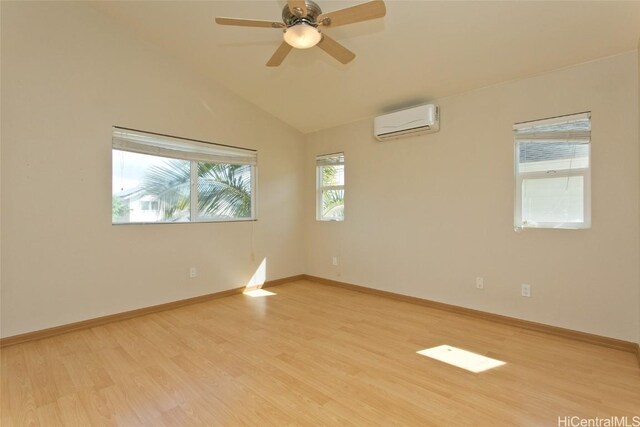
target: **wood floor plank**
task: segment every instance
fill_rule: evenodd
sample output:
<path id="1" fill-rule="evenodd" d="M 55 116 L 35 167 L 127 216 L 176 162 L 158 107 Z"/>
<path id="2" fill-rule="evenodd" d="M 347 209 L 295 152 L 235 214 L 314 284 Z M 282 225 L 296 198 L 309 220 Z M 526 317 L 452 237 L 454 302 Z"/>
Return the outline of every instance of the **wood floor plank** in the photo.
<path id="1" fill-rule="evenodd" d="M 127 401 L 127 396 L 123 393 L 118 385 L 115 385 L 107 387 L 100 390 L 101 394 L 108 400 L 113 410 L 113 417 L 115 420 L 117 426 L 138 427 L 144 425 L 140 418 L 132 407 L 132 402 Z"/>
<path id="2" fill-rule="evenodd" d="M 49 404 L 38 407 L 37 411 L 39 420 L 41 425 L 46 426 L 57 427 L 57 426 L 61 427 L 65 426 L 60 408 L 57 402 L 54 402 Z"/>
<path id="3" fill-rule="evenodd" d="M 8 409 L 8 417 L 14 425 L 23 426 L 39 426 L 40 422 L 38 417 L 36 401 L 26 359 L 24 353 L 24 347 L 19 346 L 2 349 L 2 390 L 0 390 L 0 398 L 7 402 L 1 406 Z"/>
<path id="4" fill-rule="evenodd" d="M 58 399 L 57 403 L 60 409 L 60 415 L 65 426 L 87 426 L 91 425 L 91 419 L 87 413 L 77 392 L 73 394 L 64 396 Z M 48 425 L 48 421 L 42 425 Z"/>
<path id="5" fill-rule="evenodd" d="M 34 402 L 37 407 L 43 406 L 49 403 L 56 402 L 57 397 L 62 394 L 58 391 L 54 375 L 55 370 L 53 366 L 57 361 L 51 354 L 47 354 L 46 350 L 46 346 L 39 341 L 26 343 L 24 350 L 25 362 L 30 380 L 32 384 L 32 388 L 34 395 Z M 63 369 L 61 365 L 56 368 Z"/>
<path id="6" fill-rule="evenodd" d="M 307 425 L 364 426 L 412 425 L 429 426 L 526 426 L 557 425 L 558 416 L 601 417 L 640 416 L 640 373 L 634 355 L 626 352 L 379 296 L 300 280 L 272 288 L 274 296 L 258 298 L 236 295 L 3 348 L 0 352 L 0 423 L 4 426 L 73 425 L 164 426 Z M 472 373 L 417 354 L 418 350 L 444 344 L 452 345 L 506 362 L 504 366 L 481 373 Z"/>
<path id="7" fill-rule="evenodd" d="M 115 414 L 115 410 L 113 405 L 106 395 L 102 393 L 102 389 L 92 388 L 94 389 L 85 389 L 78 393 L 79 397 L 84 409 L 90 420 L 90 425 L 117 425 L 117 418 Z"/>

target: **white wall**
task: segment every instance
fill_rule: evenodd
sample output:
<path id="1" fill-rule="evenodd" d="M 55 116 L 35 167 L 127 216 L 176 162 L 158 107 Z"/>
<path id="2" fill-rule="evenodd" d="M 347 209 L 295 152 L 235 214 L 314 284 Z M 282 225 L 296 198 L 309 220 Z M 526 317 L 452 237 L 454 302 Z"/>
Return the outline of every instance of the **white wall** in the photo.
<path id="1" fill-rule="evenodd" d="M 301 224 L 303 136 L 225 89 L 188 70 L 152 46 L 139 40 L 89 7 L 80 3 L 2 3 L 2 171 L 2 246 L 1 333 L 3 337 L 245 285 L 265 256 L 267 260 L 267 280 L 304 273 Z M 258 222 L 111 226 L 111 129 L 112 124 L 127 127 L 259 149 Z M 189 267 L 196 266 L 200 277 L 188 280 Z"/>
<path id="2" fill-rule="evenodd" d="M 639 261 L 638 73 L 637 51 L 520 81 L 511 82 L 436 101 L 441 106 L 441 132 L 379 144 L 372 138 L 372 119 L 307 135 L 305 217 L 307 274 L 631 341 L 639 340 Z M 513 231 L 513 203 L 514 195 L 512 123 L 584 111 L 592 111 L 592 230 L 527 230 L 518 234 Z M 346 220 L 342 223 L 314 221 L 314 156 L 339 151 L 346 153 Z M 532 285 L 532 298 L 519 297 L 521 282 Z M 484 276 L 485 290 L 475 289 L 475 276 Z M 331 266 L 331 256 L 338 255 L 340 266 Z"/>

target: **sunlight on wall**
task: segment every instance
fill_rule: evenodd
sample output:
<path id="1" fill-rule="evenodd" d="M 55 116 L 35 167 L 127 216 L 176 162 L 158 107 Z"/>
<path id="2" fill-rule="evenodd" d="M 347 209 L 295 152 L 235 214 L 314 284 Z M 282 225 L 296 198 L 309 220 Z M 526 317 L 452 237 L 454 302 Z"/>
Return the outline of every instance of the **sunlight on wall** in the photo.
<path id="1" fill-rule="evenodd" d="M 260 288 L 264 283 L 266 279 L 266 266 L 267 260 L 264 258 L 247 284 L 244 292 Z"/>
<path id="2" fill-rule="evenodd" d="M 251 297 L 259 297 L 276 295 L 276 293 L 261 289 L 261 287 L 264 283 L 266 279 L 266 263 L 268 261 L 264 258 L 251 278 L 246 286 L 245 291 L 242 293 Z"/>
<path id="3" fill-rule="evenodd" d="M 442 345 L 433 348 L 417 351 L 417 353 L 466 370 L 477 373 L 501 366 L 506 364 L 506 362 L 490 358 L 471 352 L 446 345 Z"/>

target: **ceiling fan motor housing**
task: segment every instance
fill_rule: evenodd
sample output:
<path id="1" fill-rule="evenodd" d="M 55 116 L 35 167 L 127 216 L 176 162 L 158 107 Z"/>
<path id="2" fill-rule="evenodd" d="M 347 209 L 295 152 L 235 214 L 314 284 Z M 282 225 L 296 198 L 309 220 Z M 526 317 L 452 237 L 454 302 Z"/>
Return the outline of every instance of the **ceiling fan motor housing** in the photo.
<path id="1" fill-rule="evenodd" d="M 313 26 L 317 26 L 316 18 L 322 13 L 321 8 L 314 2 L 310 0 L 305 0 L 305 4 L 307 9 L 307 13 L 306 16 L 299 17 L 293 13 L 290 9 L 288 5 L 284 6 L 282 14 L 282 19 L 286 26 L 290 27 L 299 23 L 303 22 Z"/>

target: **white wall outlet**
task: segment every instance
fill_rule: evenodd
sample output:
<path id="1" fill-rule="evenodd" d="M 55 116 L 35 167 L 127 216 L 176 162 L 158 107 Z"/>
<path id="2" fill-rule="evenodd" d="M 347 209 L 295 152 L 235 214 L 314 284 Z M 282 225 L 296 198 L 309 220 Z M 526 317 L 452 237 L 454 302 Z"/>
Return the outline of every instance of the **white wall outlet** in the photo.
<path id="1" fill-rule="evenodd" d="M 522 284 L 521 287 L 521 295 L 524 297 L 530 297 L 531 295 L 531 288 L 529 284 Z"/>
<path id="2" fill-rule="evenodd" d="M 339 265 L 338 261 L 338 257 L 334 256 L 332 259 L 332 265 L 337 266 Z"/>
<path id="3" fill-rule="evenodd" d="M 189 271 L 189 276 L 190 278 L 194 278 L 197 277 L 197 271 L 196 267 L 191 267 Z"/>
<path id="4" fill-rule="evenodd" d="M 478 289 L 482 289 L 484 288 L 483 277 L 476 277 L 476 288 Z"/>

